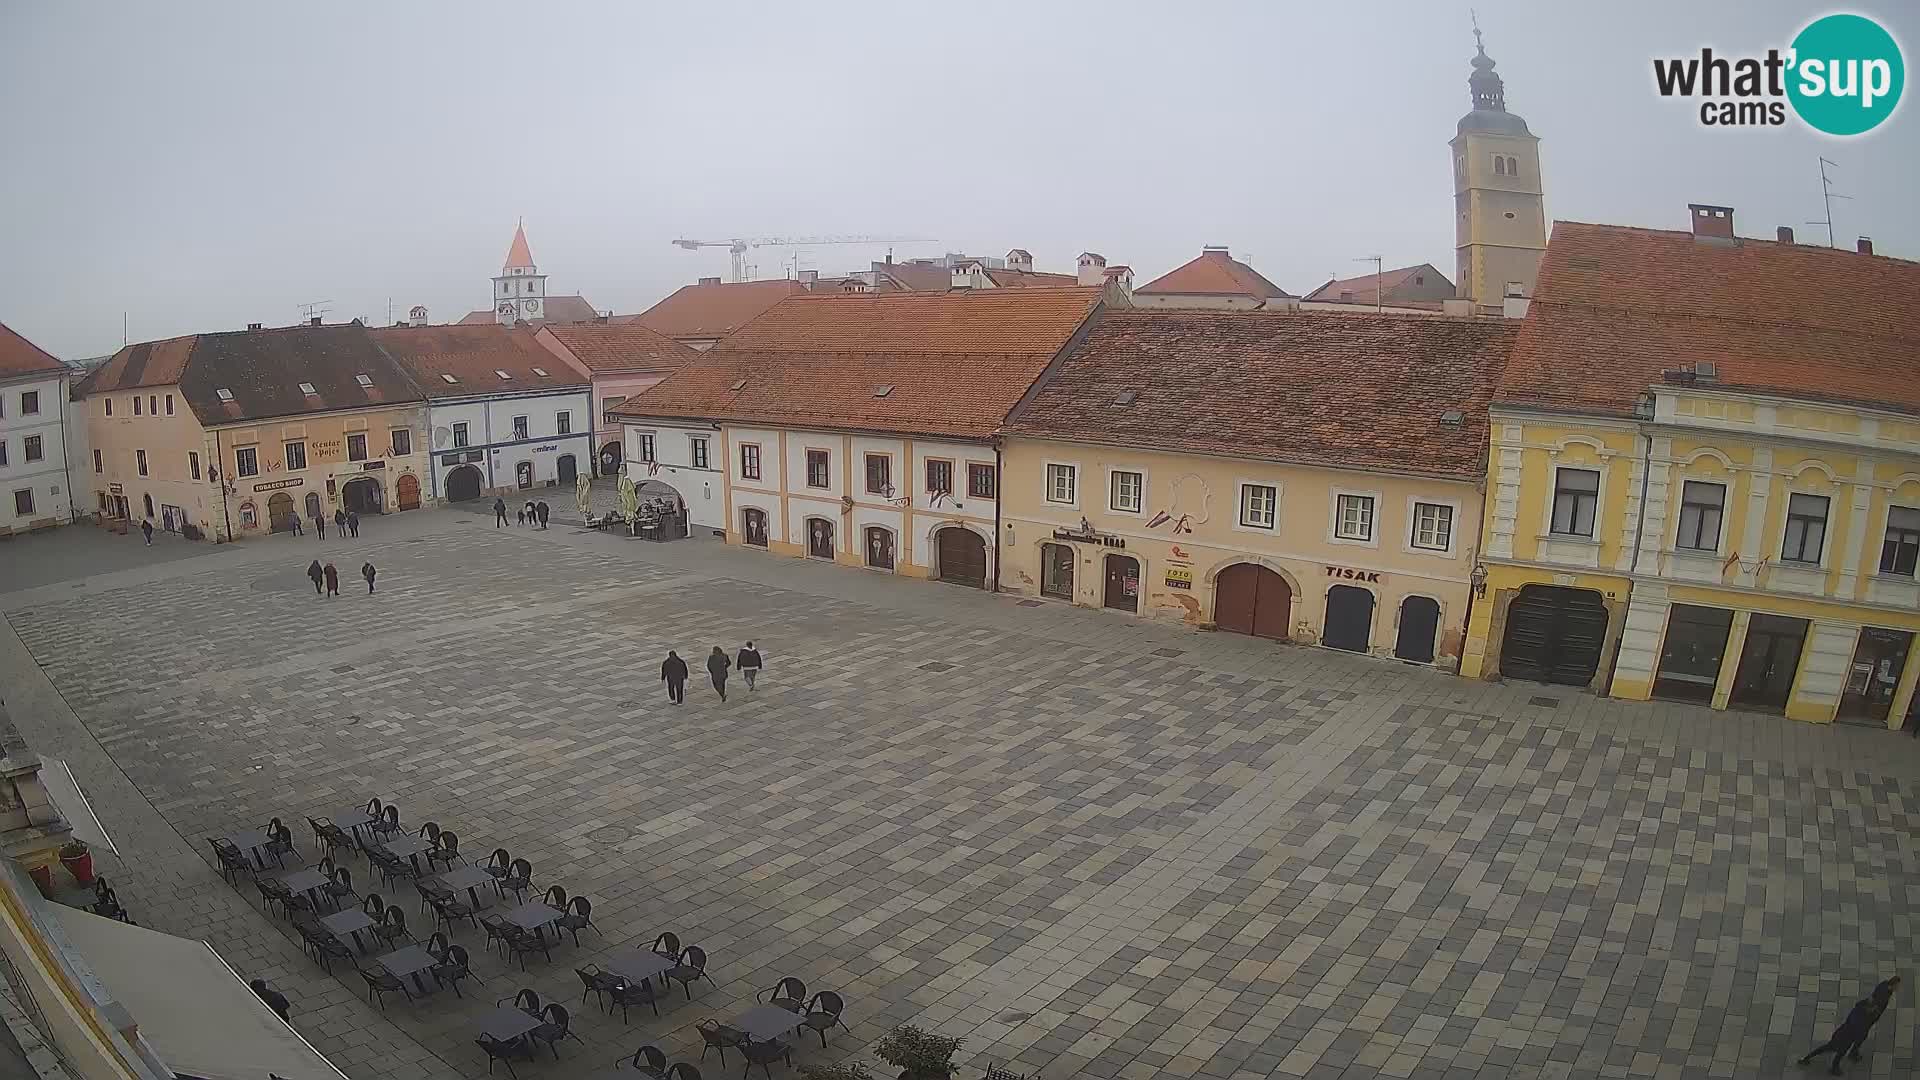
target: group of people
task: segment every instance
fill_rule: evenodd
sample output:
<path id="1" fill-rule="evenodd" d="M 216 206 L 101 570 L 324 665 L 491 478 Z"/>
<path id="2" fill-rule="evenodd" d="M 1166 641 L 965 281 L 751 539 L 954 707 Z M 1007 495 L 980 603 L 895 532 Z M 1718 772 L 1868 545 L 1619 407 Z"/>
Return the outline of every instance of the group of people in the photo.
<path id="1" fill-rule="evenodd" d="M 323 565 L 317 558 L 308 567 L 307 576 L 313 582 L 317 595 L 339 596 L 338 573 L 334 565 L 329 561 Z M 363 564 L 361 574 L 367 584 L 369 596 L 374 594 L 377 571 L 370 561 Z"/>
<path id="2" fill-rule="evenodd" d="M 1842 1075 L 1841 1061 L 1844 1057 L 1856 1062 L 1863 1061 L 1861 1049 L 1868 1034 L 1884 1015 L 1890 1006 L 1893 995 L 1903 981 L 1896 975 L 1879 982 L 1867 998 L 1857 1001 L 1826 1043 L 1810 1051 L 1798 1061 L 1801 1066 L 1808 1066 L 1813 1058 L 1829 1052 L 1833 1054 L 1829 1075 Z"/>
<path id="3" fill-rule="evenodd" d="M 534 525 L 542 529 L 548 528 L 549 506 L 543 501 L 528 500 L 522 508 L 516 511 L 516 516 L 520 525 Z M 507 506 L 503 498 L 497 497 L 493 507 L 496 517 L 496 528 L 507 525 Z"/>
<path id="4" fill-rule="evenodd" d="M 333 519 L 337 533 L 344 538 L 357 538 L 359 534 L 360 519 L 357 512 L 335 509 Z M 327 519 L 323 513 L 316 513 L 312 520 L 315 527 L 317 539 L 325 539 Z M 301 520 L 298 514 L 289 514 L 288 517 L 293 535 L 304 535 Z"/>
<path id="5" fill-rule="evenodd" d="M 727 698 L 726 685 L 730 669 L 737 667 L 750 691 L 754 690 L 756 679 L 764 666 L 764 660 L 752 641 L 748 641 L 731 660 L 720 646 L 715 646 L 705 661 L 713 686 L 721 701 L 725 702 Z M 661 668 L 661 681 L 666 684 L 671 702 L 679 706 L 685 703 L 685 687 L 689 674 L 688 664 L 671 649 Z"/>

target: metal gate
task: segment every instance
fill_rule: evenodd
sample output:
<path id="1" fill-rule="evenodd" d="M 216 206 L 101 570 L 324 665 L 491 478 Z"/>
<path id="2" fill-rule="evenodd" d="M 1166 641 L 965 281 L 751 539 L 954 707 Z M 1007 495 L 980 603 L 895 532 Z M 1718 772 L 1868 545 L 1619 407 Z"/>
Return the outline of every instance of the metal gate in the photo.
<path id="1" fill-rule="evenodd" d="M 1503 676 L 1571 686 L 1588 686 L 1599 670 L 1609 617 L 1599 592 L 1545 585 L 1528 585 L 1509 604 L 1499 666 Z"/>

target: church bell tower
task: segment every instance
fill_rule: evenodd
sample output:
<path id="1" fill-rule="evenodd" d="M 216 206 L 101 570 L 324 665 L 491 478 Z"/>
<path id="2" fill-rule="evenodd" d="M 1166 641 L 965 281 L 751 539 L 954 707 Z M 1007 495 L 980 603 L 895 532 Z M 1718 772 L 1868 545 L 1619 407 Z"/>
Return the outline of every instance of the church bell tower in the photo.
<path id="1" fill-rule="evenodd" d="M 532 259 L 522 224 L 518 224 L 501 274 L 494 278 L 493 299 L 497 324 L 511 326 L 519 322 L 535 322 L 544 320 L 545 275 L 539 274 Z"/>
<path id="2" fill-rule="evenodd" d="M 1452 148 L 1456 222 L 1456 296 L 1472 299 L 1476 312 L 1499 312 L 1507 295 L 1533 296 L 1540 262 L 1548 240 L 1537 138 L 1531 134 L 1523 118 L 1506 110 L 1503 84 L 1475 26 L 1477 51 L 1469 81 L 1473 108 L 1459 120 Z"/>

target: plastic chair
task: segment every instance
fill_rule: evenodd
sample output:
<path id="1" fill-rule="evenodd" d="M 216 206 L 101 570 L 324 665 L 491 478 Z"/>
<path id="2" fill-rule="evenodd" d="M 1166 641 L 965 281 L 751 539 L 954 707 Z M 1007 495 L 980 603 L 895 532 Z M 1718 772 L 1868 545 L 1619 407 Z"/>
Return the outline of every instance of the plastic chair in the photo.
<path id="1" fill-rule="evenodd" d="M 807 989 L 803 981 L 796 977 L 782 977 L 772 989 L 760 991 L 756 996 L 755 1001 L 800 1013 L 807 1003 Z"/>
<path id="2" fill-rule="evenodd" d="M 707 958 L 704 950 L 697 946 L 688 946 L 681 952 L 678 965 L 663 973 L 666 978 L 680 982 L 691 999 L 691 982 L 704 978 L 712 984 L 713 980 L 706 973 Z"/>

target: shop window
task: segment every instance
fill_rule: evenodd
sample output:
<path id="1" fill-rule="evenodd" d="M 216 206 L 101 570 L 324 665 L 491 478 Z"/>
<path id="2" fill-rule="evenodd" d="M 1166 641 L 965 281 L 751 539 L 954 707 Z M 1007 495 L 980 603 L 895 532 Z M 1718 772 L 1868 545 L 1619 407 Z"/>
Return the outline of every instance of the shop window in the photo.
<path id="1" fill-rule="evenodd" d="M 1663 699 L 1707 703 L 1712 700 L 1727 646 L 1733 613 L 1724 609 L 1675 604 L 1671 609 L 1653 688 L 1654 695 Z"/>

